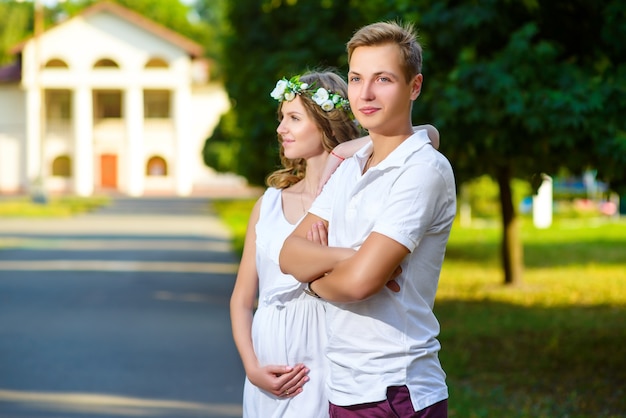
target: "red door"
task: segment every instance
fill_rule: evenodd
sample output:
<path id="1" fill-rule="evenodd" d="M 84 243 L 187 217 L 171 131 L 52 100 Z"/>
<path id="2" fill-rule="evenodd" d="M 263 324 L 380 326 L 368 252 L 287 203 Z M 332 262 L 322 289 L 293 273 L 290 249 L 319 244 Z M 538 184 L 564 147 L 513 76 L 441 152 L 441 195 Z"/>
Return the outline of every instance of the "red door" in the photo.
<path id="1" fill-rule="evenodd" d="M 117 188 L 117 156 L 113 154 L 102 154 L 100 158 L 101 178 L 101 187 L 106 188 Z"/>

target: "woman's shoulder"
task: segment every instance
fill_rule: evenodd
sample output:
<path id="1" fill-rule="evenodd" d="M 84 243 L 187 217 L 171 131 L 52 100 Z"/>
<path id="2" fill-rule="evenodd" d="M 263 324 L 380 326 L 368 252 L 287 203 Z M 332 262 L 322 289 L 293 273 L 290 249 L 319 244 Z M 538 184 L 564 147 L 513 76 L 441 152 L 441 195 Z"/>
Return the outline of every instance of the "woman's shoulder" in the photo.
<path id="1" fill-rule="evenodd" d="M 268 187 L 261 198 L 265 200 L 270 200 L 275 199 L 281 195 L 282 191 L 283 190 L 278 188 L 272 187 Z"/>
<path id="2" fill-rule="evenodd" d="M 282 198 L 281 199 L 282 190 L 277 188 L 272 187 L 268 187 L 263 194 L 259 199 L 257 203 L 260 207 L 261 213 L 266 213 L 271 211 L 281 202 Z"/>

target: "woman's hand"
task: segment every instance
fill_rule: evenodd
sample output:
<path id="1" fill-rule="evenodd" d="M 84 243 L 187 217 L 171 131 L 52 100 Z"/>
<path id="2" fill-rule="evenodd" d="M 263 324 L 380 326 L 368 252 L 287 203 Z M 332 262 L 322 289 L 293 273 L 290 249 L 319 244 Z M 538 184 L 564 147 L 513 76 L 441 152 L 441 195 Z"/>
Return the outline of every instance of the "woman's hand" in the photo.
<path id="1" fill-rule="evenodd" d="M 324 222 L 315 222 L 307 233 L 307 238 L 308 240 L 319 244 L 324 246 L 328 246 L 328 230 Z M 402 269 L 399 264 L 392 273 L 389 278 L 386 284 L 387 288 L 396 293 L 398 293 L 401 289 L 398 282 L 395 279 L 402 273 Z"/>
<path id="2" fill-rule="evenodd" d="M 307 233 L 307 238 L 308 240 L 319 244 L 323 246 L 328 246 L 328 231 L 326 226 L 324 222 L 315 222 L 311 227 L 311 228 Z"/>
<path id="3" fill-rule="evenodd" d="M 395 279 L 402 273 L 402 267 L 398 265 L 390 277 L 386 284 L 387 289 L 388 288 L 392 291 L 396 293 L 398 293 L 401 289 L 398 283 Z"/>
<path id="4" fill-rule="evenodd" d="M 303 391 L 302 387 L 309 379 L 307 375 L 310 370 L 302 364 L 298 364 L 294 367 L 286 366 L 270 365 L 256 368 L 248 373 L 248 378 L 251 383 L 263 390 L 272 394 L 277 397 L 285 398 L 294 397 Z"/>

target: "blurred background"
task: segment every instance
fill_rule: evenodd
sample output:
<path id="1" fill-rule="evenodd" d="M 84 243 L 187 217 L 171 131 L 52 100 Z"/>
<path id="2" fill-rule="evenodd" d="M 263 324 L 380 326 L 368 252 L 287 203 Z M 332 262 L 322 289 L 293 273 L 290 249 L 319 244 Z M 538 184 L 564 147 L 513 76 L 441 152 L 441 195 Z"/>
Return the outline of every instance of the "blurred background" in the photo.
<path id="1" fill-rule="evenodd" d="M 477 252 L 468 255 L 468 247 L 449 246 L 449 256 L 482 259 L 481 250 L 495 255 L 496 282 L 510 288 L 549 279 L 527 273 L 557 259 L 564 265 L 604 263 L 616 269 L 601 275 L 612 283 L 598 299 L 586 300 L 584 290 L 573 303 L 621 307 L 607 314 L 616 321 L 623 312 L 623 266 L 626 261 L 622 228 L 626 199 L 626 2 L 619 0 L 485 0 L 216 0 L 32 1 L 0 0 L 0 195 L 25 195 L 44 205 L 55 195 L 191 196 L 232 187 L 262 186 L 266 175 L 279 164 L 276 136 L 276 105 L 269 95 L 278 78 L 328 66 L 347 74 L 346 42 L 357 28 L 374 21 L 395 20 L 415 23 L 424 50 L 423 89 L 414 106 L 413 124 L 430 123 L 440 129 L 442 153 L 450 159 L 457 179 L 459 206 L 457 238 Z M 623 393 L 604 388 L 592 393 L 610 404 L 606 409 L 576 396 L 576 388 L 560 393 L 569 397 L 562 409 L 553 405 L 538 412 L 522 400 L 528 416 L 625 416 Z M 623 348 L 612 345 L 622 336 L 614 324 L 593 343 L 623 357 Z M 614 388 L 624 365 L 621 361 L 603 369 Z M 443 298 L 458 298 L 460 282 L 448 289 L 444 270 Z M 563 341 L 555 337 L 556 322 L 546 344 L 562 349 Z M 596 230 L 596 235 L 568 234 L 571 229 Z M 492 241 L 480 247 L 482 227 Z M 495 416 L 476 411 L 455 416 Z M 597 277 L 577 265 L 580 276 Z M 555 312 L 531 323 L 544 324 Z M 476 286 L 464 290 L 485 296 Z M 497 398 L 499 385 L 487 397 Z M 575 364 L 591 364 L 590 356 Z M 463 236 L 461 227 L 475 228 Z M 557 246 L 557 236 L 568 242 Z M 508 319 L 519 314 L 507 311 Z"/>
<path id="2" fill-rule="evenodd" d="M 0 6 L 0 98 L 6 110 L 0 120 L 0 192 L 46 193 L 55 190 L 86 195 L 113 189 L 132 196 L 155 192 L 185 195 L 209 186 L 241 184 L 262 185 L 266 174 L 278 165 L 275 105 L 268 93 L 278 78 L 314 68 L 332 67 L 346 74 L 345 43 L 359 26 L 378 20 L 402 20 L 416 24 L 424 51 L 424 88 L 414 107 L 414 123 L 432 123 L 441 131 L 441 150 L 451 161 L 457 177 L 463 220 L 488 210 L 502 215 L 504 242 L 510 245 L 511 264 L 505 280 L 514 282 L 518 273 L 516 221 L 519 212 L 528 212 L 543 183 L 548 208 L 580 214 L 618 216 L 626 212 L 625 54 L 626 4 L 621 1 L 441 1 L 223 0 L 136 0 L 111 3 L 91 1 L 0 1 Z M 550 224 L 549 215 L 536 214 L 538 224 Z M 22 103 L 25 110 L 10 104 Z M 84 39 L 76 34 L 85 29 Z"/>

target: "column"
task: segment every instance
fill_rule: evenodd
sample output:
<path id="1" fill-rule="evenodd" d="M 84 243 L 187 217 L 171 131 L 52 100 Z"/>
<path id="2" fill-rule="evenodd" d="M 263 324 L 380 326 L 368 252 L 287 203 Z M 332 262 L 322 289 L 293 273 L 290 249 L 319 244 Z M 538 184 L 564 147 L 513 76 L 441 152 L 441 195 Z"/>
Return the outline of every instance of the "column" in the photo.
<path id="1" fill-rule="evenodd" d="M 191 113 L 191 95 L 190 86 L 186 84 L 177 86 L 174 92 L 173 108 L 176 151 L 176 155 L 175 168 L 174 172 L 176 193 L 180 196 L 187 196 L 191 194 L 193 187 L 193 175 L 192 170 L 195 165 L 195 159 L 197 156 L 191 154 L 195 151 L 191 149 L 191 132 L 190 127 L 192 122 L 190 117 Z"/>
<path id="2" fill-rule="evenodd" d="M 95 181 L 94 174 L 94 162 L 95 158 L 93 150 L 93 101 L 91 88 L 82 85 L 73 90 L 72 112 L 74 135 L 73 171 L 72 173 L 75 193 L 80 196 L 89 196 L 93 194 Z"/>
<path id="3" fill-rule="evenodd" d="M 127 153 L 125 161 L 127 176 L 126 192 L 131 196 L 139 196 L 143 194 L 144 190 L 144 183 L 146 164 L 143 147 L 143 122 L 144 118 L 143 101 L 143 91 L 141 86 L 133 84 L 125 89 L 124 96 L 124 113 L 127 135 Z"/>
<path id="4" fill-rule="evenodd" d="M 23 175 L 22 182 L 26 188 L 31 188 L 37 181 L 44 180 L 39 178 L 41 174 L 41 162 L 42 146 L 41 142 L 42 130 L 41 118 L 42 96 L 41 91 L 38 86 L 31 85 L 27 88 L 26 95 L 26 144 L 23 155 Z"/>
<path id="5" fill-rule="evenodd" d="M 42 117 L 43 105 L 43 97 L 40 79 L 40 63 L 41 35 L 43 31 L 43 10 L 39 0 L 34 0 L 34 35 L 31 41 L 27 43 L 23 51 L 22 63 L 23 67 L 23 83 L 26 88 L 26 140 L 23 158 L 23 183 L 30 193 L 45 193 L 43 163 L 43 143 L 42 139 L 43 129 Z"/>

